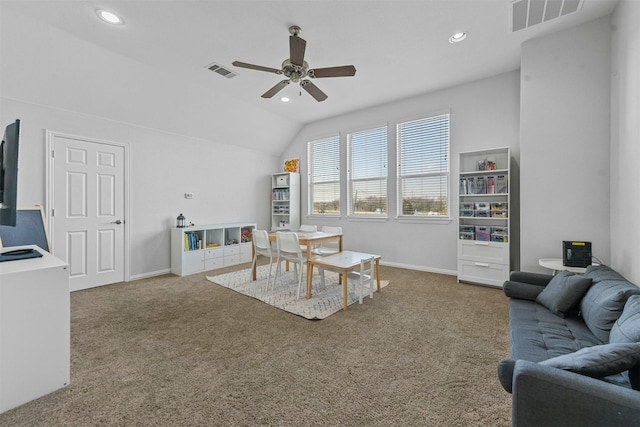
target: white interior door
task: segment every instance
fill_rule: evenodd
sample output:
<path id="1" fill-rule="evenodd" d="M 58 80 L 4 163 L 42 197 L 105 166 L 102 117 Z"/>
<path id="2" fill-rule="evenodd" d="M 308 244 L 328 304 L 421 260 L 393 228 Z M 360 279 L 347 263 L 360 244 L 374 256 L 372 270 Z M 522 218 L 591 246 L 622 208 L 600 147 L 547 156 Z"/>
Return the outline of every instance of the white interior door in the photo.
<path id="1" fill-rule="evenodd" d="M 70 265 L 70 290 L 74 291 L 124 281 L 125 277 L 125 207 L 126 147 L 122 145 L 92 141 L 76 137 L 54 134 L 49 137 L 52 158 L 51 185 L 52 193 L 50 197 L 53 254 Z"/>

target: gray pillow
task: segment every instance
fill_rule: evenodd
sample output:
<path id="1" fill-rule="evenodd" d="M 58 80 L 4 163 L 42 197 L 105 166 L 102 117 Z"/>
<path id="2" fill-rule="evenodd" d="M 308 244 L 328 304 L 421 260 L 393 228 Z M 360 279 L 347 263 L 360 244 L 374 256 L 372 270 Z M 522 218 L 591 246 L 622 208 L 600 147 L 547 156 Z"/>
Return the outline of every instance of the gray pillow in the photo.
<path id="1" fill-rule="evenodd" d="M 598 339 L 604 343 L 609 342 L 610 331 L 614 324 L 621 314 L 628 299 L 632 295 L 640 294 L 640 288 L 627 281 L 603 280 L 592 285 L 580 302 L 580 310 L 581 316 L 589 329 Z"/>
<path id="2" fill-rule="evenodd" d="M 616 343 L 600 345 L 583 348 L 573 353 L 568 354 L 556 357 L 540 362 L 540 364 L 566 370 L 594 378 L 601 378 L 626 371 L 634 367 L 640 363 L 640 342 L 633 343 Z"/>
<path id="3" fill-rule="evenodd" d="M 545 307 L 555 314 L 561 317 L 567 316 L 572 308 L 576 307 L 591 285 L 591 278 L 589 278 L 566 271 L 560 271 L 549 283 L 536 298 L 537 302 Z"/>
<path id="4" fill-rule="evenodd" d="M 631 295 L 625 305 L 621 315 L 614 324 L 611 330 L 609 339 L 611 343 L 619 343 L 640 342 L 640 295 Z"/>

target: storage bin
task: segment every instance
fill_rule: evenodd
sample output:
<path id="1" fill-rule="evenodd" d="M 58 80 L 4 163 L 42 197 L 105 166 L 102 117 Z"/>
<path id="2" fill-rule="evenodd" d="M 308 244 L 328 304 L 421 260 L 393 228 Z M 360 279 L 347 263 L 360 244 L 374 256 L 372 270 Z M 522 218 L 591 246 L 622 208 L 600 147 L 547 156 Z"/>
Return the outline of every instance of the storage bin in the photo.
<path id="1" fill-rule="evenodd" d="M 481 241 L 490 241 L 491 236 L 491 232 L 490 227 L 486 226 L 476 226 L 475 228 L 476 240 Z"/>
<path id="2" fill-rule="evenodd" d="M 276 177 L 276 186 L 283 187 L 289 186 L 289 175 L 281 175 Z"/>
<path id="3" fill-rule="evenodd" d="M 508 212 L 507 210 L 503 210 L 499 211 L 491 210 L 493 211 L 490 211 L 492 219 L 493 218 L 507 218 L 508 214 Z"/>
<path id="4" fill-rule="evenodd" d="M 459 231 L 462 233 L 475 233 L 475 226 L 473 225 L 460 225 L 459 227 Z"/>
<path id="5" fill-rule="evenodd" d="M 477 210 L 488 211 L 490 208 L 490 204 L 487 202 L 479 202 L 475 203 L 475 209 Z"/>
<path id="6" fill-rule="evenodd" d="M 490 205 L 490 210 L 507 210 L 508 208 L 508 203 L 504 202 L 491 202 Z"/>
<path id="7" fill-rule="evenodd" d="M 494 234 L 501 234 L 508 235 L 508 227 L 495 226 L 491 228 L 491 233 Z"/>
<path id="8" fill-rule="evenodd" d="M 475 206 L 476 205 L 472 202 L 463 202 L 461 203 L 460 204 L 460 210 L 474 210 Z"/>
<path id="9" fill-rule="evenodd" d="M 460 213 L 460 217 L 473 217 L 474 215 L 474 210 L 462 210 L 461 208 Z"/>
<path id="10" fill-rule="evenodd" d="M 475 217 L 482 218 L 489 218 L 490 216 L 490 211 L 488 210 L 476 210 L 475 213 Z"/>
<path id="11" fill-rule="evenodd" d="M 462 240 L 474 240 L 475 238 L 475 233 L 468 233 L 460 232 L 459 235 L 459 239 Z"/>
<path id="12" fill-rule="evenodd" d="M 507 243 L 508 241 L 508 237 L 507 235 L 499 234 L 491 234 L 491 241 L 494 242 L 498 242 Z"/>

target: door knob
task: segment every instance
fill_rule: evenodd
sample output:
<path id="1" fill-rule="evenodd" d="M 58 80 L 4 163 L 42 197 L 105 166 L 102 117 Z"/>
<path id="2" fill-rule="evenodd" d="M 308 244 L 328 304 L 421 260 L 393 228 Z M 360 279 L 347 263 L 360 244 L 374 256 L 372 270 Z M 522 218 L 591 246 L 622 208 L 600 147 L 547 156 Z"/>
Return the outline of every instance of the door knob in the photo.
<path id="1" fill-rule="evenodd" d="M 118 225 L 123 223 L 123 221 L 119 220 L 117 220 L 112 223 L 118 224 Z"/>

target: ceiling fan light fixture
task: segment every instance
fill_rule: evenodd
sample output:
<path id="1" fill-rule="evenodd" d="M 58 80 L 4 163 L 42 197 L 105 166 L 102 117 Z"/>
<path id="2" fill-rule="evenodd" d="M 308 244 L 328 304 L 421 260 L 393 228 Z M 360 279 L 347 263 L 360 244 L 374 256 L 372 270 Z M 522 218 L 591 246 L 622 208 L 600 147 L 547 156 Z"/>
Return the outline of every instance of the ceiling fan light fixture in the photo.
<path id="1" fill-rule="evenodd" d="M 454 34 L 449 38 L 449 42 L 453 44 L 456 43 L 460 42 L 466 39 L 467 35 L 467 33 L 463 32 L 459 32 Z"/>
<path id="2" fill-rule="evenodd" d="M 292 100 L 288 97 L 284 96 L 280 98 L 280 101 L 284 103 L 287 103 L 291 101 Z"/>
<path id="3" fill-rule="evenodd" d="M 112 12 L 100 9 L 97 9 L 96 12 L 97 16 L 102 20 L 110 24 L 117 25 L 122 25 L 124 24 L 124 20 L 120 17 L 114 13 Z"/>

